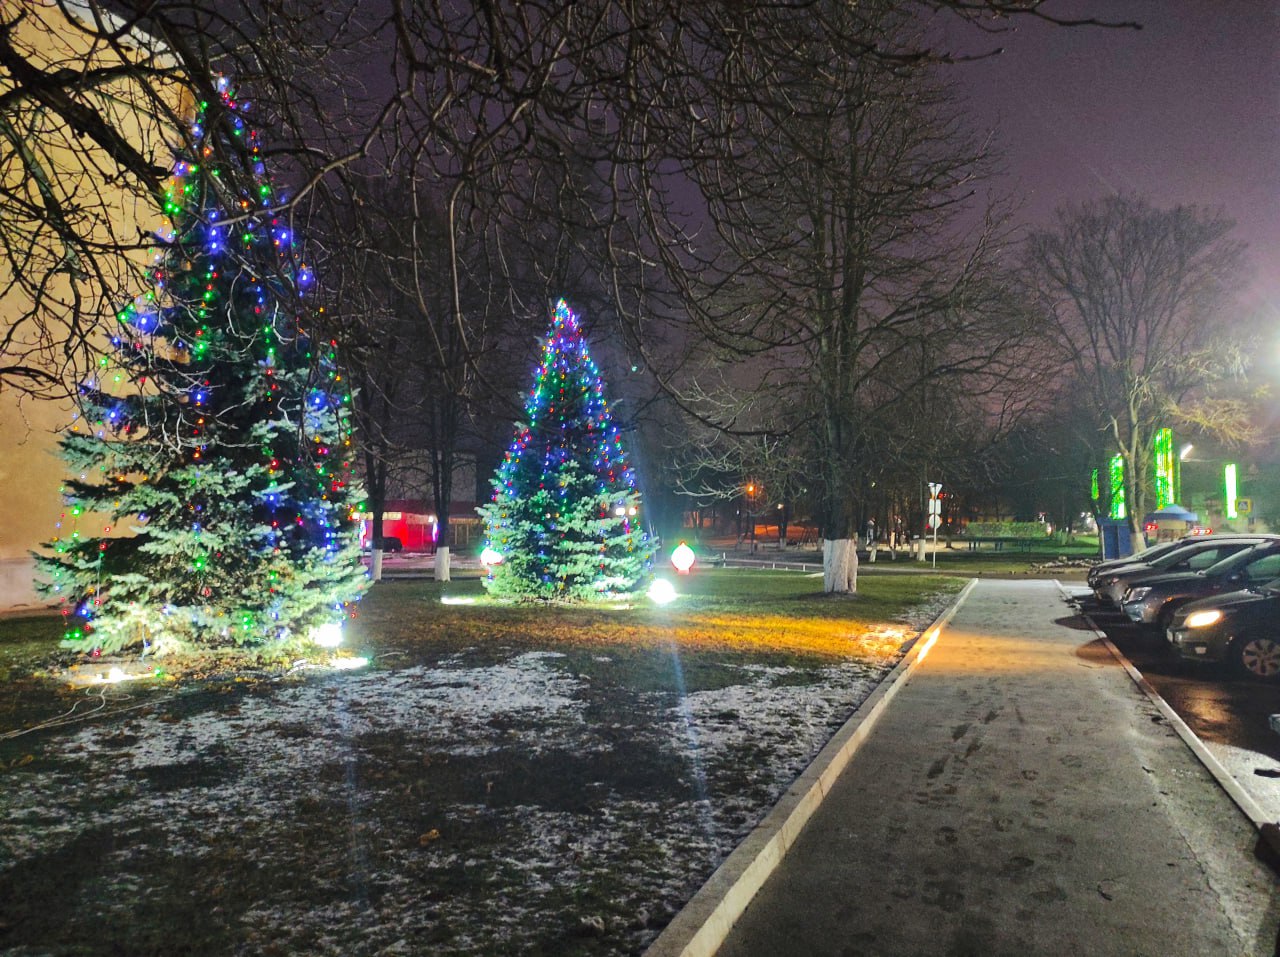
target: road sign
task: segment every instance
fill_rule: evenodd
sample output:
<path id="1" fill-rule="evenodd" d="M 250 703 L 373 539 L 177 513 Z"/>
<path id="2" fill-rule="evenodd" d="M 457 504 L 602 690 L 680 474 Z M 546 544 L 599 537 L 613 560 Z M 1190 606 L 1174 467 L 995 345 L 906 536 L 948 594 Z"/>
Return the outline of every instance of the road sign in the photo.
<path id="1" fill-rule="evenodd" d="M 933 546 L 932 560 L 934 569 L 936 569 L 938 527 L 941 523 L 941 501 L 940 496 L 942 488 L 942 483 L 928 483 L 929 491 L 929 524 L 933 535 Z M 920 557 L 923 558 L 923 550 Z"/>
<path id="2" fill-rule="evenodd" d="M 1236 498 L 1236 511 L 1240 514 L 1249 514 L 1252 510 L 1252 500 L 1249 498 Z"/>

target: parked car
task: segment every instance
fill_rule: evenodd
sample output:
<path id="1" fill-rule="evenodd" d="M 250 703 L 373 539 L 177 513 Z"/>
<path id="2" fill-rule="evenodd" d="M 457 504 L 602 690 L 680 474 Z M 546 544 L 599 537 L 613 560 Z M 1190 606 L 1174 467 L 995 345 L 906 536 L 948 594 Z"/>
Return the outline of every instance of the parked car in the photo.
<path id="1" fill-rule="evenodd" d="M 1165 632 L 1177 608 L 1188 602 L 1213 595 L 1261 585 L 1280 578 L 1280 541 L 1269 541 L 1245 549 L 1229 556 L 1201 571 L 1165 572 L 1132 578 L 1121 602 L 1122 611 L 1134 622 L 1159 628 L 1161 635 Z"/>
<path id="2" fill-rule="evenodd" d="M 1102 561 L 1092 566 L 1089 571 L 1086 580 L 1090 589 L 1096 589 L 1099 581 L 1104 575 L 1122 566 L 1150 562 L 1181 547 L 1195 539 L 1190 535 L 1173 541 L 1159 542 L 1129 556 Z"/>
<path id="3" fill-rule="evenodd" d="M 1250 678 L 1272 680 L 1280 678 L 1280 580 L 1195 601 L 1181 606 L 1174 614 L 1166 634 L 1172 651 L 1182 660 L 1225 663 L 1237 673 Z"/>
<path id="4" fill-rule="evenodd" d="M 371 539 L 365 546 L 366 550 L 376 547 L 385 552 L 399 552 L 403 551 L 403 543 L 401 539 L 395 536 L 384 536 L 379 539 Z"/>
<path id="5" fill-rule="evenodd" d="M 1255 535 L 1214 535 L 1195 539 L 1170 552 L 1151 561 L 1120 566 L 1102 575 L 1095 587 L 1095 594 L 1105 604 L 1119 605 L 1126 589 L 1132 580 L 1143 576 L 1161 572 L 1199 571 L 1234 553 L 1268 540 L 1280 540 L 1280 536 L 1259 534 Z"/>

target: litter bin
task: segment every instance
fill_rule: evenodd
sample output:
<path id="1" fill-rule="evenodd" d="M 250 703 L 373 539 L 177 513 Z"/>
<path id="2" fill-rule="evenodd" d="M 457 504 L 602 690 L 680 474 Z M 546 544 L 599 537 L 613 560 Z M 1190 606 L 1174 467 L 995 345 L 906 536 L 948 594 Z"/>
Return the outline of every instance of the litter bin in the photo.
<path id="1" fill-rule="evenodd" d="M 1132 533 L 1127 520 L 1119 519 L 1108 519 L 1101 522 L 1100 533 L 1103 561 L 1122 557 L 1132 554 Z"/>

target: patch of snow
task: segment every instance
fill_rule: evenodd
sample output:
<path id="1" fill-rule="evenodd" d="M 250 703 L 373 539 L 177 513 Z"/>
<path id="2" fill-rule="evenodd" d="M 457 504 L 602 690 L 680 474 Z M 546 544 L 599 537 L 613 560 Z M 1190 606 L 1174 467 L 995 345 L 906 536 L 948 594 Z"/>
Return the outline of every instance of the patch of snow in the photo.
<path id="1" fill-rule="evenodd" d="M 138 711 L 118 723 L 78 727 L 50 745 L 55 757 L 1 777 L 0 872 L 70 850 L 85 832 L 107 834 L 99 874 L 108 900 L 76 918 L 126 923 L 137 898 L 173 892 L 150 886 L 151 871 L 166 860 L 196 862 L 201 894 L 213 894 L 228 861 L 241 870 L 256 861 L 292 867 L 291 879 L 261 889 L 261 897 L 235 915 L 239 951 L 342 955 L 354 953 L 485 955 L 546 948 L 549 919 L 563 933 L 589 932 L 594 955 L 637 953 L 765 813 L 893 664 L 839 663 L 818 672 L 750 665 L 723 672 L 738 682 L 685 694 L 639 693 L 638 715 L 601 712 L 590 677 L 576 677 L 555 666 L 559 652 L 530 652 L 488 667 L 466 667 L 460 657 L 443 664 L 342 673 L 239 696 L 223 708 Z M 670 758 L 681 778 L 666 797 L 623 792 L 607 779 L 586 782 L 577 802 L 490 801 L 490 787 L 538 789 L 520 776 L 539 761 L 609 759 L 624 739 Z M 449 779 L 455 790 L 447 802 L 432 791 L 433 781 Z"/>

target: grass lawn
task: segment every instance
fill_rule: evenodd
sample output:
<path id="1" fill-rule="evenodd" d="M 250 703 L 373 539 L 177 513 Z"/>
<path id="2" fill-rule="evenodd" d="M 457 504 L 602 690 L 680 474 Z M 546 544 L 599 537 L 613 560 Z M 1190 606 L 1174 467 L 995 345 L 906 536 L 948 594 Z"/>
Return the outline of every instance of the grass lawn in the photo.
<path id="1" fill-rule="evenodd" d="M 366 656 L 367 667 L 342 671 L 314 664 L 230 667 L 224 662 L 79 661 L 50 651 L 61 629 L 56 618 L 0 619 L 0 949 L 6 954 L 332 954 L 603 955 L 639 953 L 760 818 L 963 583 L 957 576 L 865 575 L 857 597 L 823 597 L 820 579 L 794 572 L 704 570 L 682 581 L 683 598 L 665 609 L 540 608 L 489 604 L 477 580 L 386 582 L 374 587 L 349 631 L 347 654 Z M 117 685 L 91 680 L 113 666 L 146 676 Z"/>

